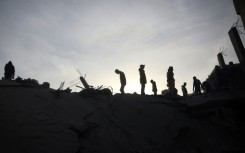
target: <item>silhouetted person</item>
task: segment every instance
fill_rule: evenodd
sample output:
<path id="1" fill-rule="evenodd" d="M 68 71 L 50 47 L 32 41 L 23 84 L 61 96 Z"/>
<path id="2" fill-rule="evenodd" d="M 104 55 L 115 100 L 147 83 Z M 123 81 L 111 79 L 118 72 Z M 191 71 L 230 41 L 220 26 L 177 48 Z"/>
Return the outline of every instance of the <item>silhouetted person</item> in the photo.
<path id="1" fill-rule="evenodd" d="M 211 90 L 211 86 L 209 82 L 208 81 L 204 81 L 201 85 L 201 86 L 205 93 L 209 93 Z"/>
<path id="2" fill-rule="evenodd" d="M 175 87 L 175 81 L 174 77 L 173 68 L 171 65 L 168 69 L 167 76 L 167 84 L 169 92 L 170 95 L 173 96 L 177 96 L 177 92 L 178 92 L 176 88 Z"/>
<path id="3" fill-rule="evenodd" d="M 126 79 L 125 75 L 121 70 L 120 72 L 117 68 L 115 71 L 115 73 L 120 75 L 120 80 L 121 86 L 120 91 L 123 96 L 124 93 L 124 88 L 126 85 Z"/>
<path id="4" fill-rule="evenodd" d="M 156 82 L 152 80 L 150 81 L 152 84 L 152 90 L 155 96 L 156 94 L 157 96 L 157 89 Z"/>
<path id="5" fill-rule="evenodd" d="M 193 80 L 193 90 L 195 94 L 201 94 L 201 83 L 199 79 L 197 79 L 194 75 Z"/>
<path id="6" fill-rule="evenodd" d="M 140 77 L 141 91 L 141 95 L 145 95 L 145 90 L 144 92 L 145 88 L 145 85 L 147 82 L 145 73 L 144 69 L 145 65 L 140 65 L 139 71 Z"/>
<path id="7" fill-rule="evenodd" d="M 184 82 L 184 83 L 181 87 L 183 94 L 183 96 L 187 96 L 188 93 L 186 87 L 186 82 Z"/>
<path id="8" fill-rule="evenodd" d="M 4 78 L 6 79 L 10 79 L 8 80 L 14 79 L 15 72 L 15 68 L 10 60 L 5 66 L 5 71 L 4 76 L 5 74 Z"/>

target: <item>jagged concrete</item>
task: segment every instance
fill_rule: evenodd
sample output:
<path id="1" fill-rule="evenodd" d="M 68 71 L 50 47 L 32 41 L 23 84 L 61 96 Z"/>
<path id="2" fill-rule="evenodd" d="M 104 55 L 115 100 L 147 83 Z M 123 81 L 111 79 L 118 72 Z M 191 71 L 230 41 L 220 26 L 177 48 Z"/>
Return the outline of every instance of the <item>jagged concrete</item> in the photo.
<path id="1" fill-rule="evenodd" d="M 244 123 L 242 116 L 240 121 L 236 120 L 237 114 L 231 114 L 235 111 L 244 108 L 243 101 L 245 99 L 244 90 L 233 92 L 229 91 L 213 93 L 207 95 L 193 96 L 185 98 L 177 97 L 179 98 L 171 99 L 161 96 L 144 96 L 127 94 L 125 95 L 83 97 L 78 93 L 55 92 L 55 90 L 39 87 L 24 87 L 20 85 L 12 83 L 0 87 L 1 98 L 0 107 L 0 133 L 1 145 L 0 152 L 39 153 L 107 153 L 111 152 L 116 153 L 134 153 L 138 152 L 151 153 L 174 153 L 191 152 L 214 153 L 230 150 L 237 150 L 242 149 L 244 134 L 241 129 L 245 127 L 239 123 Z M 232 107 L 235 102 L 236 99 L 238 107 Z M 212 113 L 216 111 L 220 113 Z"/>

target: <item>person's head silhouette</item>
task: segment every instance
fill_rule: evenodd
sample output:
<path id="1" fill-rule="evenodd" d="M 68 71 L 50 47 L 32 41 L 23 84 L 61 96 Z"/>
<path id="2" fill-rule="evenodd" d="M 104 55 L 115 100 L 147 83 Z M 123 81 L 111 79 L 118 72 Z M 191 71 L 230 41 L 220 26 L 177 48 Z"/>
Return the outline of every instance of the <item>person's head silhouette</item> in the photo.
<path id="1" fill-rule="evenodd" d="M 120 71 L 117 69 L 115 71 L 116 74 L 119 74 Z"/>
<path id="2" fill-rule="evenodd" d="M 140 68 L 144 68 L 146 66 L 142 64 L 141 63 Z"/>

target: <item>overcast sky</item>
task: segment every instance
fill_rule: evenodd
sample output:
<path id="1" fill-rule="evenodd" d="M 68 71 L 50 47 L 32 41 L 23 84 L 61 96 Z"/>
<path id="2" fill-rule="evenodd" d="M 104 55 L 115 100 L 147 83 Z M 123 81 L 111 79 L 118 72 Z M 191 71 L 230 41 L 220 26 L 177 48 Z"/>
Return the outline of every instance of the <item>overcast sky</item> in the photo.
<path id="1" fill-rule="evenodd" d="M 182 96 L 181 88 L 182 82 L 187 82 L 188 93 L 192 92 L 192 77 L 195 76 L 203 82 L 218 63 L 217 58 L 217 54 L 221 47 L 228 48 L 225 58 L 225 62 L 233 61 L 235 63 L 239 63 L 228 35 L 228 31 L 232 25 L 239 17 L 236 13 L 232 0 L 68 0 L 0 0 L 0 74 L 4 77 L 4 67 L 7 62 L 11 60 L 15 66 L 16 72 L 15 77 L 19 76 L 23 78 L 32 78 L 37 80 L 41 83 L 45 82 L 49 82 L 52 88 L 57 89 L 62 81 L 65 81 L 65 87 L 69 87 L 71 81 L 79 77 L 79 75 L 74 68 L 74 66 L 78 68 L 84 76 L 86 73 L 86 79 L 89 84 L 95 86 L 112 86 L 115 92 L 119 92 L 120 84 L 119 76 L 113 71 L 117 68 L 125 73 L 127 80 L 125 91 L 131 93 L 135 92 L 140 93 L 139 73 L 138 69 L 140 64 L 145 64 L 145 71 L 147 79 L 146 94 L 152 94 L 150 79 L 157 81 L 158 93 L 167 88 L 166 74 L 169 66 L 174 66 L 174 77 L 176 81 L 176 87 Z M 79 91 L 79 89 L 71 88 L 75 91 Z M 244 43 L 244 34 L 242 38 Z M 244 32 L 243 28 L 239 29 Z M 243 25 L 240 21 L 239 25 Z"/>

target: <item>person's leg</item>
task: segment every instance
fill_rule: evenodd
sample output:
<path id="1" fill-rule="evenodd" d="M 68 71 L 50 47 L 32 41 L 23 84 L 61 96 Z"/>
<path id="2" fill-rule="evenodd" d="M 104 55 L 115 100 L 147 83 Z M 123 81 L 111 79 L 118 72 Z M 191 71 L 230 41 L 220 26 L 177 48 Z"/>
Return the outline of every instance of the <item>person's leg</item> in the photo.
<path id="1" fill-rule="evenodd" d="M 121 85 L 120 91 L 123 96 L 124 93 L 124 89 L 125 85 Z"/>
<path id="2" fill-rule="evenodd" d="M 145 90 L 144 92 L 145 88 L 145 84 L 141 84 L 141 95 L 145 95 Z"/>
<path id="3" fill-rule="evenodd" d="M 197 94 L 201 94 L 201 88 L 199 86 L 197 89 Z"/>

